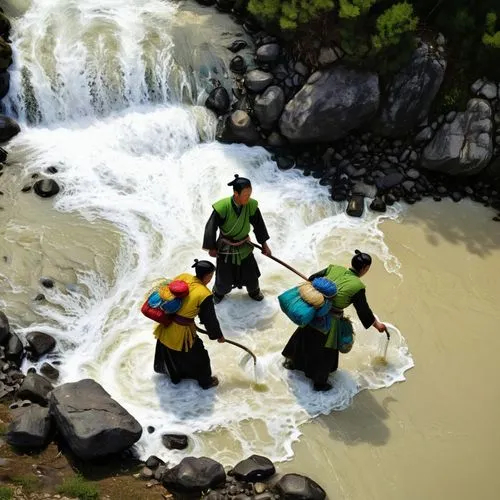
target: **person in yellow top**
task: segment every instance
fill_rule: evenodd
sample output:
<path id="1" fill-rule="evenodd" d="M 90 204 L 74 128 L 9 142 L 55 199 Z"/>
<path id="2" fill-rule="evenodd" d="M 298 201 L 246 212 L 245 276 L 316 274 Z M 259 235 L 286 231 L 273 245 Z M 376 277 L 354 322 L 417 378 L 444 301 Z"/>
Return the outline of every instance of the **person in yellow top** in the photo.
<path id="1" fill-rule="evenodd" d="M 147 299 L 141 310 L 146 317 L 160 323 L 155 329 L 154 334 L 157 340 L 154 363 L 154 369 L 156 373 L 167 374 L 173 383 L 177 384 L 184 379 L 195 379 L 204 390 L 217 386 L 219 381 L 212 373 L 210 359 L 202 340 L 197 334 L 194 319 L 197 315 L 204 326 L 210 339 L 225 342 L 215 311 L 212 292 L 205 286 L 212 280 L 216 267 L 209 261 L 195 259 L 194 265 L 195 275 L 184 273 L 179 275 L 174 279 L 185 282 L 189 289 L 188 295 L 182 299 L 182 304 L 175 314 L 168 314 L 160 308 L 151 307 Z"/>

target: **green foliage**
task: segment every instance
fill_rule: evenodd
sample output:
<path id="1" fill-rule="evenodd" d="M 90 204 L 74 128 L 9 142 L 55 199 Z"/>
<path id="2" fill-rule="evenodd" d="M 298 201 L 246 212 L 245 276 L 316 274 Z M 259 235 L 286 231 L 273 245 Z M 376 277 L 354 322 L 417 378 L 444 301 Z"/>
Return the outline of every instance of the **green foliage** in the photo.
<path id="1" fill-rule="evenodd" d="M 339 17 L 346 19 L 353 19 L 367 13 L 376 1 L 377 0 L 339 0 Z"/>
<path id="2" fill-rule="evenodd" d="M 372 38 L 373 47 L 378 51 L 390 46 L 395 46 L 399 44 L 403 36 L 413 32 L 416 30 L 419 20 L 414 14 L 413 6 L 406 2 L 398 3 L 392 6 L 379 16 L 376 22 L 376 33 Z"/>
<path id="3" fill-rule="evenodd" d="M 13 499 L 14 494 L 11 488 L 6 487 L 4 486 L 0 486 L 0 500 L 9 500 Z"/>
<path id="4" fill-rule="evenodd" d="M 39 479 L 33 476 L 18 476 L 11 479 L 12 483 L 18 486 L 21 486 L 25 493 L 31 493 L 37 491 L 40 485 Z"/>
<path id="5" fill-rule="evenodd" d="M 485 29 L 485 33 L 483 34 L 482 41 L 486 46 L 498 49 L 500 46 L 500 31 L 495 31 L 496 27 L 497 20 L 497 16 L 494 12 L 489 12 L 486 17 Z"/>
<path id="6" fill-rule="evenodd" d="M 95 484 L 85 480 L 82 476 L 76 476 L 71 478 L 66 478 L 63 482 L 57 489 L 58 493 L 82 500 L 99 500 L 99 491 Z"/>
<path id="7" fill-rule="evenodd" d="M 282 30 L 292 30 L 303 24 L 307 23 L 317 17 L 322 13 L 333 9 L 335 5 L 333 0 L 250 0 L 248 6 L 249 12 L 258 18 L 271 22 L 278 22 Z"/>

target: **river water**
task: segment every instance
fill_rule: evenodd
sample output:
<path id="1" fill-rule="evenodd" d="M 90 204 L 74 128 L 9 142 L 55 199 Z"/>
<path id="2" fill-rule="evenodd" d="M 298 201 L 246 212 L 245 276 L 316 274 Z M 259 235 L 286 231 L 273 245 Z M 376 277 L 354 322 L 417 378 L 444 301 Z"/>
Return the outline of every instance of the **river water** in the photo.
<path id="1" fill-rule="evenodd" d="M 500 234 L 487 209 L 468 203 L 423 203 L 409 209 L 397 204 L 382 216 L 367 212 L 361 220 L 346 217 L 343 204 L 331 204 L 327 189 L 296 171 L 280 172 L 265 149 L 214 143 L 215 117 L 202 106 L 213 77 L 229 85 L 227 44 L 246 35 L 228 17 L 200 7 L 157 0 L 44 0 L 10 3 L 15 61 L 7 109 L 19 119 L 23 132 L 9 144 L 10 159 L 0 180 L 2 232 L 0 270 L 3 309 L 20 336 L 37 329 L 55 336 L 58 348 L 49 358 L 60 362 L 62 383 L 92 376 L 143 424 L 157 430 L 144 434 L 137 446 L 143 458 L 154 453 L 173 463 L 187 455 L 207 455 L 229 465 L 255 452 L 280 462 L 279 470 L 304 472 L 324 486 L 331 498 L 439 498 L 443 496 L 492 498 L 500 485 L 491 467 L 499 457 L 498 404 L 493 355 L 500 342 L 496 333 L 498 288 L 493 270 L 500 264 Z M 265 301 L 256 304 L 238 290 L 216 308 L 225 336 L 249 346 L 258 356 L 259 387 L 255 385 L 252 363 L 234 346 L 205 341 L 221 385 L 215 390 L 203 391 L 190 381 L 175 387 L 152 370 L 154 348 L 153 325 L 139 313 L 145 293 L 154 279 L 187 271 L 194 258 L 207 258 L 201 249 L 203 229 L 214 201 L 230 194 L 226 185 L 236 173 L 250 177 L 270 234 L 273 253 L 308 275 L 332 262 L 347 264 L 355 247 L 372 254 L 375 262 L 366 278 L 369 299 L 377 316 L 394 325 L 386 367 L 375 362 L 384 344 L 383 337 L 356 324 L 359 333 L 353 351 L 342 358 L 332 392 L 317 394 L 301 375 L 283 370 L 280 352 L 294 328 L 279 310 L 276 295 L 298 283 L 296 275 L 259 255 Z M 51 176 L 63 187 L 57 198 L 45 200 L 20 190 L 36 175 Z M 163 432 L 186 432 L 193 438 L 187 451 L 167 451 L 160 442 Z M 48 291 L 40 286 L 40 277 L 52 277 L 56 286 Z"/>

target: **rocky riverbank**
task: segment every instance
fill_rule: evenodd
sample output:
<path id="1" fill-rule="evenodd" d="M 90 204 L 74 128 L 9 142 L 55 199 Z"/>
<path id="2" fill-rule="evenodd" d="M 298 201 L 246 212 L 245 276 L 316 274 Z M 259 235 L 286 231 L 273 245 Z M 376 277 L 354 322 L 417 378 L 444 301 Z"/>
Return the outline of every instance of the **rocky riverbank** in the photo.
<path id="1" fill-rule="evenodd" d="M 383 82 L 379 74 L 344 64 L 344 55 L 339 47 L 316 44 L 316 53 L 309 54 L 308 63 L 296 58 L 278 38 L 268 35 L 239 7 L 239 2 L 229 0 L 203 1 L 199 4 L 210 5 L 232 16 L 254 40 L 255 48 L 253 61 L 237 54 L 247 43 L 236 39 L 227 49 L 236 54 L 229 65 L 235 81 L 231 96 L 222 85 L 212 89 L 205 105 L 219 115 L 218 141 L 263 146 L 273 152 L 280 169 L 299 168 L 306 175 L 312 175 L 329 188 L 334 201 L 350 201 L 347 212 L 358 217 L 363 213 L 363 197 L 372 198 L 371 209 L 383 212 L 386 206 L 400 200 L 411 204 L 428 196 L 438 201 L 447 196 L 457 202 L 466 197 L 500 211 L 499 183 L 500 175 L 500 83 L 478 80 L 471 85 L 469 101 L 465 110 L 454 110 L 434 117 L 432 106 L 442 84 L 447 66 L 447 49 L 445 37 L 440 33 L 417 40 L 417 46 L 409 62 L 388 82 Z"/>

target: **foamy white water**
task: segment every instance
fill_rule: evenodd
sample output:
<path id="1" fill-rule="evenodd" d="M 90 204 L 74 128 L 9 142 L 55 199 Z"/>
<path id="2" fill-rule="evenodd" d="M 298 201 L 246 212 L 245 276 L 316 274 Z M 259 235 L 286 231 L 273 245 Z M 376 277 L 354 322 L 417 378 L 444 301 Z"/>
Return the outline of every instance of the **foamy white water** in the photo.
<path id="1" fill-rule="evenodd" d="M 27 174 L 43 171 L 49 166 L 56 166 L 59 172 L 53 176 L 64 189 L 54 200 L 54 210 L 79 213 L 91 223 L 105 219 L 119 230 L 122 238 L 114 269 L 107 273 L 84 264 L 76 271 L 81 286 L 68 291 L 57 287 L 46 291 L 47 304 L 37 306 L 41 321 L 22 330 L 21 334 L 40 329 L 56 337 L 62 361 L 62 383 L 92 376 L 143 424 L 157 429 L 152 435 L 145 432 L 138 445 L 143 458 L 153 454 L 172 461 L 188 454 L 209 454 L 227 464 L 257 452 L 278 461 L 292 457 L 292 443 L 300 434 L 299 425 L 319 415 L 346 408 L 359 390 L 382 388 L 404 379 L 404 372 L 414 364 L 401 334 L 395 329 L 389 346 L 387 367 L 372 364 L 379 349 L 380 333 L 364 331 L 357 321 L 358 336 L 353 352 L 341 358 L 342 369 L 333 376 L 334 390 L 316 394 L 301 373 L 286 371 L 281 365 L 281 351 L 295 327 L 280 311 L 276 296 L 301 279 L 262 255 L 257 256 L 262 273 L 261 287 L 267 298 L 260 304 L 249 299 L 243 291 L 235 291 L 216 308 L 225 335 L 249 347 L 258 357 L 258 381 L 266 385 L 255 390 L 253 364 L 244 361 L 245 353 L 234 346 L 204 340 L 212 360 L 212 367 L 222 383 L 216 390 L 203 391 L 191 380 L 174 387 L 167 378 L 153 374 L 154 324 L 142 316 L 139 310 L 152 279 L 188 271 L 194 258 L 208 258 L 201 248 L 204 227 L 214 201 L 231 193 L 226 185 L 236 172 L 251 179 L 271 236 L 270 245 L 274 254 L 306 274 L 317 271 L 333 261 L 346 264 L 354 249 L 359 247 L 381 260 L 388 273 L 399 273 L 399 263 L 386 246 L 379 225 L 384 218 L 398 219 L 402 207 L 390 207 L 384 216 L 368 212 L 362 220 L 346 217 L 344 204 L 331 203 L 327 188 L 295 171 L 280 172 L 265 149 L 213 143 L 215 119 L 205 108 L 178 104 L 167 90 L 163 104 L 144 104 L 141 97 L 133 98 L 133 105 L 100 117 L 93 107 L 75 109 L 64 96 L 62 108 L 56 106 L 53 93 L 43 94 L 41 80 L 33 79 L 41 109 L 56 109 L 57 114 L 44 113 L 45 125 L 32 128 L 25 125 L 23 133 L 13 141 L 13 148 L 25 151 Z M 136 18 L 143 19 L 150 10 L 171 13 L 169 2 L 122 2 L 100 1 L 99 6 L 122 28 L 135 20 L 123 14 L 136 5 Z M 195 439 L 185 452 L 167 451 L 160 442 L 162 432 L 185 432 Z M 75 99 L 88 104 L 86 91 L 75 82 L 82 75 L 69 72 L 64 77 L 67 87 L 75 88 Z M 25 18 L 43 21 L 36 9 Z M 24 37 L 20 32 L 16 50 L 21 50 Z M 47 0 L 36 5 L 59 4 Z"/>

